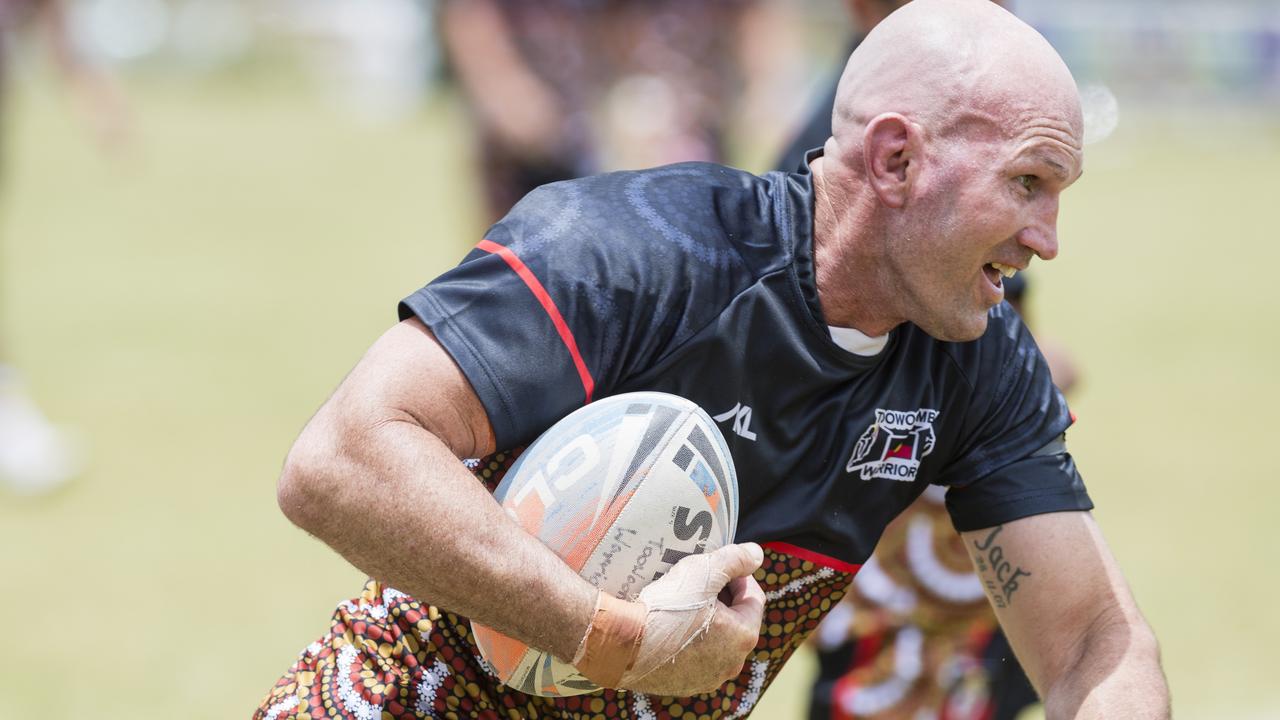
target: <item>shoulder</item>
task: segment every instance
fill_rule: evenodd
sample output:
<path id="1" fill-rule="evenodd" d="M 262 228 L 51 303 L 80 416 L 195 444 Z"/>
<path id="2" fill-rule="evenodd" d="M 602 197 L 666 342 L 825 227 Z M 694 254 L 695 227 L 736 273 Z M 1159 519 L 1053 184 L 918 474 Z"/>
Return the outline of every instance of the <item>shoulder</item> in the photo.
<path id="1" fill-rule="evenodd" d="M 688 262 L 714 272 L 734 271 L 757 276 L 767 271 L 780 250 L 776 241 L 781 214 L 774 179 L 711 163 L 690 162 L 644 170 L 609 173 L 541 186 L 525 197 L 490 232 L 489 237 L 520 255 L 546 255 L 566 260 L 586 253 L 619 262 Z"/>
<path id="2" fill-rule="evenodd" d="M 948 382 L 947 401 L 963 408 L 963 441 L 956 449 L 965 457 L 957 466 L 965 478 L 981 477 L 996 467 L 1030 456 L 1065 431 L 1072 421 L 1065 399 L 1053 383 L 1047 363 L 1018 313 L 1006 302 L 990 310 L 988 326 L 982 337 L 967 343 L 938 343 L 939 353 L 952 374 L 958 374 L 962 382 Z M 953 478 L 943 484 L 958 482 Z"/>

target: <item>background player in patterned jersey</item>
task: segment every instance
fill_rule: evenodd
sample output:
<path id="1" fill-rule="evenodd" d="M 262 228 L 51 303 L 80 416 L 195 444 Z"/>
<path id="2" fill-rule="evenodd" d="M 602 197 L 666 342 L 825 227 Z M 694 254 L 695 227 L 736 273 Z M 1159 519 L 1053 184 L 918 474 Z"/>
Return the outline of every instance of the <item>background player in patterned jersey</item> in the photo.
<path id="1" fill-rule="evenodd" d="M 1081 121 L 1074 81 L 1042 37 L 984 0 L 919 0 L 881 23 L 852 57 L 838 96 L 835 134 L 801 173 L 761 177 L 699 163 L 557 183 L 529 195 L 459 266 L 403 301 L 401 322 L 381 338 L 308 425 L 291 452 L 279 485 L 282 510 L 374 577 L 361 597 L 339 608 L 329 633 L 310 647 L 263 702 L 261 717 L 745 717 L 788 655 L 838 599 L 888 523 L 931 484 L 947 487 L 946 507 L 1051 715 L 1166 717 L 1168 700 L 1156 643 L 1087 510 L 1092 507 L 1062 437 L 1071 420 L 1037 349 L 1002 300 L 1000 268 L 1055 256 L 1057 199 L 1081 170 Z M 717 416 L 730 406 L 751 406 L 751 421 L 730 437 L 741 488 L 740 545 L 683 560 L 661 583 L 682 572 L 720 579 L 689 595 L 691 612 L 714 607 L 707 631 L 665 643 L 661 632 L 641 634 L 638 661 L 613 689 L 571 699 L 534 698 L 497 685 L 478 660 L 464 615 L 570 660 L 593 641 L 594 589 L 507 519 L 457 458 L 488 457 L 472 468 L 487 484 L 496 481 L 519 446 L 592 397 L 639 389 L 681 393 Z M 851 454 L 856 441 L 879 425 L 928 442 L 883 453 L 876 463 Z M 664 627 L 666 614 L 628 605 L 650 630 Z M 728 605 L 713 599 L 721 583 L 732 589 Z"/>

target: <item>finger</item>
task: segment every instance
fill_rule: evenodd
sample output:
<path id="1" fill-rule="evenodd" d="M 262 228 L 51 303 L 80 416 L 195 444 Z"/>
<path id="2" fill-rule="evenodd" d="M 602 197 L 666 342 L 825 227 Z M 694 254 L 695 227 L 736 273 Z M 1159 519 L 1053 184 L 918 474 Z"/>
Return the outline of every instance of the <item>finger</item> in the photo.
<path id="1" fill-rule="evenodd" d="M 740 601 L 745 590 L 745 584 L 748 577 L 739 577 L 731 580 L 721 591 L 717 598 L 724 606 L 732 606 L 736 604 Z"/>
<path id="2" fill-rule="evenodd" d="M 711 562 L 712 568 L 724 574 L 726 580 L 749 575 L 759 568 L 763 561 L 763 550 L 756 543 L 742 543 L 725 546 L 709 554 L 708 558 Z"/>
<path id="3" fill-rule="evenodd" d="M 726 588 L 729 599 L 727 605 L 733 606 L 752 599 L 763 598 L 763 590 L 753 576 L 749 575 L 732 580 Z"/>
<path id="4" fill-rule="evenodd" d="M 763 590 L 757 581 L 749 576 L 733 581 L 739 585 L 734 588 L 733 604 L 723 609 L 731 613 L 744 623 L 750 626 L 758 626 L 763 616 L 763 611 L 766 598 Z"/>

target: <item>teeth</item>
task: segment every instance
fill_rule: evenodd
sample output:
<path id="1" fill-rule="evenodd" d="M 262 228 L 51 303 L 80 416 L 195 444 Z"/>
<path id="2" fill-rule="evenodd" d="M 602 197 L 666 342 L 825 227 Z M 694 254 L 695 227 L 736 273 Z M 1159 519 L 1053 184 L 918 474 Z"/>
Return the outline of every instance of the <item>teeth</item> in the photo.
<path id="1" fill-rule="evenodd" d="M 991 266 L 1005 277 L 1010 278 L 1016 274 L 1017 270 L 1016 268 L 992 261 Z"/>

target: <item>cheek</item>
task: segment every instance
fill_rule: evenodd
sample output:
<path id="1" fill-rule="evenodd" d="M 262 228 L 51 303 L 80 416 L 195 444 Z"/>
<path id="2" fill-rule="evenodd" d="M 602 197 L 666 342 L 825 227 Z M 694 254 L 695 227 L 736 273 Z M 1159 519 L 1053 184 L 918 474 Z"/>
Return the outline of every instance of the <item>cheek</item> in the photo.
<path id="1" fill-rule="evenodd" d="M 971 254 L 985 258 L 993 248 L 1013 237 L 1020 227 L 1016 199 L 1000 189 L 988 187 L 980 193 L 966 191 L 963 202 L 957 203 L 954 219 L 957 239 L 963 238 L 963 243 Z"/>
<path id="2" fill-rule="evenodd" d="M 915 275 L 937 291 L 951 296 L 971 285 L 993 248 L 1014 234 L 1017 228 L 1007 221 L 1011 216 L 1008 197 L 999 195 L 1001 188 L 990 182 L 983 181 L 979 172 L 955 173 L 956 178 L 936 177 L 938 181 L 916 207 L 910 235 L 916 241 L 910 253 L 914 259 Z M 956 181 L 943 182 L 944 178 Z"/>
<path id="3" fill-rule="evenodd" d="M 958 193 L 936 212 L 931 220 L 932 224 L 929 235 L 934 245 L 934 254 L 937 258 L 947 260 L 951 266 L 948 270 L 954 274 L 958 269 L 955 264 L 973 265 L 973 258 L 984 255 L 990 245 L 989 239 L 992 232 L 992 214 L 989 209 L 990 205 L 981 198 L 968 193 Z"/>

